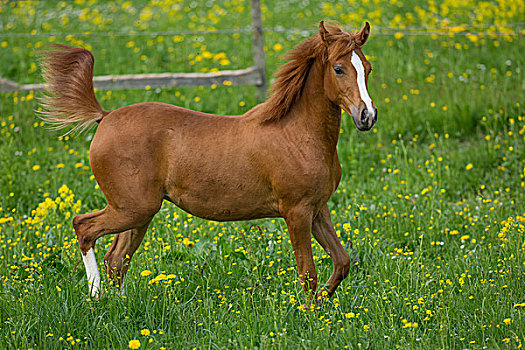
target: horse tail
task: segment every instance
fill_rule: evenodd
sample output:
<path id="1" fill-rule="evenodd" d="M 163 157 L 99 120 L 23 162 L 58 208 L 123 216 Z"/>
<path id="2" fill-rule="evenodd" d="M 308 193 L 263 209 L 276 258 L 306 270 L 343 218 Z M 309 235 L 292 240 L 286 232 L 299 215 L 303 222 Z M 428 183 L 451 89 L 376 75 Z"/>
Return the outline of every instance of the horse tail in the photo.
<path id="1" fill-rule="evenodd" d="M 93 85 L 93 76 L 94 58 L 91 52 L 85 49 L 56 44 L 53 44 L 53 49 L 42 51 L 41 59 L 42 73 L 45 83 L 46 93 L 40 101 L 44 110 L 40 113 L 42 118 L 55 129 L 60 129 L 75 125 L 68 133 L 75 130 L 81 132 L 85 130 L 95 123 L 99 123 L 106 114 L 110 113 L 102 108 L 95 96 Z"/>

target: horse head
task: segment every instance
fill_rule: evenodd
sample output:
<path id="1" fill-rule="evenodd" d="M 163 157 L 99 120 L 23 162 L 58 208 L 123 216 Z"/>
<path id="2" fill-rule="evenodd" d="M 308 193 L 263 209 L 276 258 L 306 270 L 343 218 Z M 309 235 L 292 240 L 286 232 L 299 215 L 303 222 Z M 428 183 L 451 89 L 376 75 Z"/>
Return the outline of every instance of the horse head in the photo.
<path id="1" fill-rule="evenodd" d="M 370 130 L 377 120 L 377 109 L 370 97 L 367 88 L 368 77 L 372 69 L 371 64 L 366 58 L 361 49 L 366 42 L 370 32 L 370 26 L 367 21 L 358 33 L 345 33 L 338 25 L 326 24 L 322 21 L 319 26 L 319 35 L 326 49 L 325 54 L 326 66 L 324 86 L 326 96 L 351 116 L 357 129 L 361 131 Z"/>

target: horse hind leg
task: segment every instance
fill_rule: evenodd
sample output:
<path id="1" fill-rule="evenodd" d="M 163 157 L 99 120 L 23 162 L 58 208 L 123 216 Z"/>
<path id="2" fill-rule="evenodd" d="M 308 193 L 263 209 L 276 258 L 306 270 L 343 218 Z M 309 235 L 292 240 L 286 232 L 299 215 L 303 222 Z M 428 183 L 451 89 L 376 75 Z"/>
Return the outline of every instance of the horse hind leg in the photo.
<path id="1" fill-rule="evenodd" d="M 97 239 L 104 235 L 111 234 L 120 234 L 129 230 L 139 233 L 137 236 L 143 237 L 148 225 L 156 213 L 160 210 L 165 192 L 163 186 L 162 177 L 158 170 L 163 168 L 159 164 L 155 148 L 147 143 L 148 139 L 137 135 L 133 136 L 132 143 L 128 140 L 130 136 L 125 133 L 117 137 L 111 124 L 102 123 L 95 135 L 90 148 L 90 164 L 94 175 L 108 203 L 105 209 L 98 212 L 76 216 L 73 220 L 73 224 L 84 259 L 90 264 L 94 254 L 88 252 L 93 248 Z M 115 251 L 123 249 L 118 242 L 125 237 L 132 234 L 124 233 L 117 240 L 113 248 Z M 91 280 L 96 282 L 94 267 L 90 270 L 87 266 L 97 266 L 86 264 L 88 276 L 92 276 Z M 141 237 L 136 246 L 142 241 Z"/>
<path id="2" fill-rule="evenodd" d="M 120 209 L 116 209 L 108 205 L 105 209 L 93 213 L 78 215 L 73 220 L 73 225 L 76 232 L 86 271 L 91 294 L 93 296 L 98 296 L 100 288 L 100 276 L 97 265 L 93 248 L 97 239 L 104 235 L 119 233 L 130 230 L 138 230 L 143 237 L 149 223 L 160 208 L 161 202 L 160 199 L 158 205 L 151 207 L 135 208 L 126 210 Z M 140 245 L 142 238 L 137 243 Z"/>
<path id="3" fill-rule="evenodd" d="M 100 281 L 101 281 L 95 254 L 94 251 L 93 246 L 90 246 L 87 250 L 84 248 L 84 239 L 81 239 L 81 234 L 79 237 L 79 233 L 82 230 L 81 223 L 102 215 L 104 211 L 100 211 L 76 216 L 73 221 L 73 225 L 77 234 L 77 237 L 82 253 L 83 262 L 85 267 L 90 292 L 93 297 L 98 297 L 100 288 Z M 84 228 L 83 231 L 87 231 Z"/>
<path id="4" fill-rule="evenodd" d="M 113 285 L 120 289 L 121 295 L 124 291 L 124 279 L 133 255 L 140 245 L 144 237 L 150 222 L 140 227 L 123 232 L 117 234 L 114 239 L 104 258 L 104 262 L 106 267 L 106 271 L 109 278 L 113 283 Z"/>

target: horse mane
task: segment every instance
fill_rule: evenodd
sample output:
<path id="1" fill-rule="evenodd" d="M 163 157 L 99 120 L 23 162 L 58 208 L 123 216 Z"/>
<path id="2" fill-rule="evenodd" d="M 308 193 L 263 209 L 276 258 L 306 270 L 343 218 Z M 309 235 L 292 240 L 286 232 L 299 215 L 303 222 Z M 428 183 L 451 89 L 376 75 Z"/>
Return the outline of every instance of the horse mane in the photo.
<path id="1" fill-rule="evenodd" d="M 300 43 L 293 49 L 288 52 L 284 57 L 287 62 L 283 64 L 275 74 L 276 79 L 270 89 L 271 96 L 262 106 L 261 114 L 264 122 L 270 122 L 279 120 L 287 114 L 300 97 L 307 80 L 308 74 L 312 66 L 316 59 L 320 59 L 323 63 L 334 60 L 347 54 L 358 47 L 355 40 L 355 33 L 344 32 L 340 25 L 336 22 L 332 22 L 328 24 L 323 24 L 326 31 L 324 38 L 318 33 Z M 329 44 L 330 50 L 327 49 Z"/>

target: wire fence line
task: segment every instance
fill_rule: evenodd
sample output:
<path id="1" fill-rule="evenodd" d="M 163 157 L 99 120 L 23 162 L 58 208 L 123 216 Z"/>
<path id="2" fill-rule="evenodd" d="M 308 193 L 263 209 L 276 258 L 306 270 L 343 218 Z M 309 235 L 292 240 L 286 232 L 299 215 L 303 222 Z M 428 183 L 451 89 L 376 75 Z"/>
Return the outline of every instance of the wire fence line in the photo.
<path id="1" fill-rule="evenodd" d="M 72 33 L 41 33 L 34 31 L 27 33 L 0 33 L 0 39 L 5 38 L 62 37 L 147 37 L 170 36 L 189 36 L 244 33 L 253 35 L 253 43 L 254 66 L 244 69 L 214 73 L 170 73 L 100 76 L 93 78 L 95 87 L 102 89 L 126 89 L 141 88 L 145 86 L 156 87 L 174 87 L 197 86 L 227 83 L 237 85 L 257 85 L 258 99 L 263 99 L 266 89 L 264 47 L 263 33 L 286 33 L 304 36 L 309 36 L 316 32 L 316 28 L 307 29 L 281 28 L 263 28 L 260 10 L 260 0 L 252 0 L 252 26 L 246 28 L 191 31 L 187 30 L 175 31 L 84 32 Z M 401 34 L 408 36 L 427 36 L 431 35 L 452 36 L 462 35 L 495 36 L 523 36 L 524 32 L 525 21 L 500 25 L 489 24 L 475 25 L 425 26 L 390 27 L 374 26 L 374 35 L 393 36 Z M 24 91 L 39 90 L 46 87 L 42 84 L 20 84 L 0 77 L 0 91 Z"/>
<path id="2" fill-rule="evenodd" d="M 502 24 L 494 25 L 490 24 L 480 25 L 460 25 L 438 26 L 418 26 L 396 27 L 388 27 L 374 26 L 374 35 L 383 35 L 387 36 L 399 33 L 407 36 L 414 35 L 467 35 L 471 34 L 480 35 L 523 35 L 524 33 L 521 27 L 525 27 L 525 22 L 518 22 L 514 23 Z M 68 33 L 58 32 L 46 33 L 38 32 L 6 33 L 0 33 L 0 38 L 21 37 L 65 37 L 69 36 L 78 37 L 127 37 L 148 36 L 152 37 L 161 36 L 190 35 L 236 34 L 247 33 L 253 33 L 253 27 L 248 28 L 234 29 L 200 30 L 194 31 L 187 30 L 173 31 L 143 31 L 137 32 L 133 31 L 125 32 L 84 32 Z M 306 36 L 316 32 L 315 28 L 308 29 L 288 28 L 278 28 L 263 28 L 264 33 L 285 33 L 298 34 Z M 512 32 L 490 31 L 494 28 L 500 30 L 503 28 L 518 28 Z M 481 31 L 478 29 L 488 29 L 487 31 Z M 474 29 L 479 31 L 469 31 Z"/>
<path id="3" fill-rule="evenodd" d="M 251 0 L 250 12 L 252 23 L 249 29 L 241 30 L 252 34 L 252 44 L 253 66 L 243 69 L 201 73 L 175 73 L 169 72 L 163 73 L 99 76 L 92 77 L 95 88 L 115 90 L 124 89 L 139 89 L 147 87 L 180 87 L 222 85 L 256 85 L 256 99 L 260 101 L 265 100 L 267 88 L 266 69 L 264 47 L 263 30 L 260 0 Z M 0 77 L 0 92 L 19 91 L 28 91 L 45 89 L 45 84 L 22 84 Z M 113 34 L 96 32 L 100 36 L 110 36 Z M 36 31 L 32 31 L 29 36 L 37 36 Z M 153 35 L 155 34 L 142 32 L 146 35 Z M 121 34 L 134 35 L 131 33 L 119 33 Z M 22 33 L 6 33 L 10 34 L 24 34 Z M 169 35 L 182 35 L 180 34 L 165 34 Z M 45 36 L 51 36 L 48 32 Z M 87 32 L 82 35 L 89 35 Z M 196 33 L 188 32 L 193 35 Z"/>

